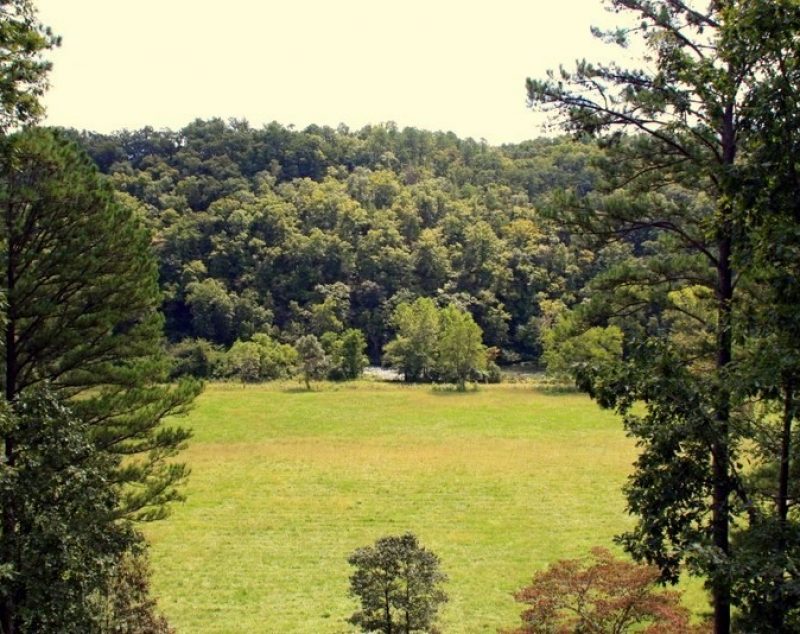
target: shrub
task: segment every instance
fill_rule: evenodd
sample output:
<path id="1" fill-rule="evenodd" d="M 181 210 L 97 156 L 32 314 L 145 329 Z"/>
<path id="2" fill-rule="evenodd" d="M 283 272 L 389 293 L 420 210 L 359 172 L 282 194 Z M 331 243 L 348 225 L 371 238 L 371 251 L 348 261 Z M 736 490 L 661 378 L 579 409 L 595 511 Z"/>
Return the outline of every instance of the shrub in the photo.
<path id="1" fill-rule="evenodd" d="M 224 358 L 224 354 L 219 347 L 204 339 L 183 340 L 170 347 L 169 352 L 173 363 L 169 378 L 177 378 L 183 376 L 192 376 L 198 378 L 211 378 L 216 373 Z"/>
<path id="2" fill-rule="evenodd" d="M 259 346 L 259 366 L 260 378 L 264 380 L 271 380 L 289 378 L 297 362 L 297 352 L 291 345 L 279 343 L 264 333 L 260 333 L 253 336 L 252 342 Z"/>
<path id="3" fill-rule="evenodd" d="M 106 608 L 106 621 L 102 630 L 106 634 L 174 634 L 175 630 L 171 628 L 165 617 L 158 612 L 155 600 L 150 595 L 150 572 L 149 561 L 144 549 L 132 551 L 122 558 L 117 565 L 108 592 Z"/>
<path id="4" fill-rule="evenodd" d="M 222 374 L 227 378 L 238 378 L 243 382 L 253 382 L 286 378 L 290 377 L 297 362 L 297 353 L 293 347 L 287 344 L 282 344 L 277 342 L 264 333 L 254 335 L 250 341 L 236 341 L 225 355 Z"/>

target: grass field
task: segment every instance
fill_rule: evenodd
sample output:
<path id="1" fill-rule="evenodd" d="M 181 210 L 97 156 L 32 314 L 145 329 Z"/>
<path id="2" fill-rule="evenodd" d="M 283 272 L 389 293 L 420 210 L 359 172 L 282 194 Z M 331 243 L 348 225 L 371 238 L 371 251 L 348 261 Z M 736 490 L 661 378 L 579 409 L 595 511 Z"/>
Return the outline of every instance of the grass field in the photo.
<path id="1" fill-rule="evenodd" d="M 442 559 L 450 598 L 440 622 L 444 633 L 482 633 L 516 625 L 520 608 L 510 594 L 551 560 L 585 554 L 593 545 L 610 545 L 611 536 L 627 527 L 620 490 L 634 456 L 633 444 L 624 436 L 619 421 L 579 394 L 549 393 L 525 384 L 486 386 L 465 395 L 428 387 L 366 382 L 319 385 L 308 394 L 293 384 L 259 386 L 209 385 L 186 423 L 196 434 L 184 458 L 192 468 L 186 503 L 177 505 L 168 520 L 146 527 L 151 540 L 156 589 L 162 609 L 181 633 L 335 633 L 352 631 L 345 620 L 357 606 L 347 593 L 350 570 L 345 558 L 352 550 L 385 535 L 412 531 Z"/>

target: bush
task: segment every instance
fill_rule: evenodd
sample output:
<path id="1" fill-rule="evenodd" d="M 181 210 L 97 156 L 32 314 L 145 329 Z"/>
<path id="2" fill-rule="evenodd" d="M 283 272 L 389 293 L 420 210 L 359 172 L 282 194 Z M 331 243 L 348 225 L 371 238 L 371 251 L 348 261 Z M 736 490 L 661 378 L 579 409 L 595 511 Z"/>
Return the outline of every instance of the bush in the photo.
<path id="1" fill-rule="evenodd" d="M 0 599 L 5 603 L 13 598 L 14 611 L 10 618 L 10 630 L 43 634 L 96 631 L 103 619 L 96 599 L 106 593 L 112 569 L 137 540 L 129 523 L 116 521 L 117 495 L 111 486 L 116 460 L 98 451 L 92 442 L 89 427 L 48 391 L 43 389 L 26 392 L 11 406 L 0 406 L 0 425 L 15 439 L 15 462 L 0 469 L 0 502 L 7 511 L 13 511 L 17 530 L 0 532 Z"/>
<path id="2" fill-rule="evenodd" d="M 261 357 L 259 345 L 251 341 L 236 341 L 231 347 L 225 355 L 224 370 L 224 376 L 228 378 L 238 378 L 242 383 L 257 382 L 261 379 Z"/>
<path id="3" fill-rule="evenodd" d="M 131 551 L 119 561 L 114 572 L 107 596 L 105 626 L 101 629 L 106 634 L 175 634 L 166 619 L 158 612 L 155 600 L 150 595 L 150 571 L 149 562 L 145 549 Z"/>
<path id="4" fill-rule="evenodd" d="M 260 333 L 253 336 L 250 341 L 236 341 L 225 355 L 222 373 L 226 378 L 237 378 L 244 382 L 254 382 L 286 378 L 290 377 L 297 362 L 298 356 L 294 348 L 290 345 L 277 342 L 265 334 Z"/>
<path id="5" fill-rule="evenodd" d="M 191 376 L 203 379 L 210 378 L 216 374 L 224 359 L 224 354 L 219 347 L 204 339 L 192 339 L 179 342 L 170 347 L 169 352 L 172 359 L 172 368 L 169 377 L 173 379 L 184 376 Z"/>
<path id="6" fill-rule="evenodd" d="M 440 604 L 447 601 L 447 596 L 440 587 L 448 578 L 439 569 L 439 557 L 419 545 L 415 535 L 408 533 L 401 536 L 384 537 L 377 540 L 374 546 L 359 548 L 347 560 L 356 570 L 350 578 L 350 593 L 361 600 L 361 609 L 350 617 L 349 622 L 359 627 L 365 632 L 382 632 L 388 634 L 395 632 L 431 632 Z"/>

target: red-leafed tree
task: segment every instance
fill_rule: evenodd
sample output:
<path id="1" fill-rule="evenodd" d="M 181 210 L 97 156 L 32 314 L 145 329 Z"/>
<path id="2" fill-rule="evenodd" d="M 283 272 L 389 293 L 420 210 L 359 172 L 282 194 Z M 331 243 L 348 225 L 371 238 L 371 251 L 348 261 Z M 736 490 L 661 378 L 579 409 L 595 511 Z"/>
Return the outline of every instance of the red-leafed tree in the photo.
<path id="1" fill-rule="evenodd" d="M 575 632 L 590 634 L 620 634 L 631 630 L 648 634 L 688 634 L 708 631 L 707 626 L 691 624 L 689 611 L 680 605 L 680 593 L 658 589 L 659 570 L 655 566 L 638 565 L 617 559 L 606 549 L 596 547 L 589 558 L 558 561 L 533 577 L 532 583 L 515 593 L 516 600 L 528 605 L 521 615 L 522 625 L 519 629 L 509 630 L 505 634 L 569 634 Z"/>

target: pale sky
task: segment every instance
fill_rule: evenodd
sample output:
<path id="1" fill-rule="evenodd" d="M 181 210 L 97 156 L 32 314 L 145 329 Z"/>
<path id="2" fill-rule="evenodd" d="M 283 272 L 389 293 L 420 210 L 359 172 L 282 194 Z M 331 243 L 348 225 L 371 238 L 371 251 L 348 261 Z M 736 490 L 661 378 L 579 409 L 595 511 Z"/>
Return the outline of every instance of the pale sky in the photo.
<path id="1" fill-rule="evenodd" d="M 594 40 L 588 27 L 615 22 L 599 0 L 234 0 L 37 0 L 40 19 L 63 37 L 62 47 L 50 55 L 54 65 L 45 102 L 48 112 L 47 123 L 105 132 L 148 126 L 177 129 L 197 118 L 246 118 L 254 127 L 273 121 L 302 128 L 312 123 L 335 126 L 342 122 L 354 130 L 370 123 L 389 122 L 431 130 L 451 130 L 462 137 L 484 138 L 493 144 L 520 141 L 542 135 L 541 119 L 526 107 L 525 78 L 539 76 L 563 63 L 571 67 L 576 59 L 605 57 L 618 52 Z"/>

